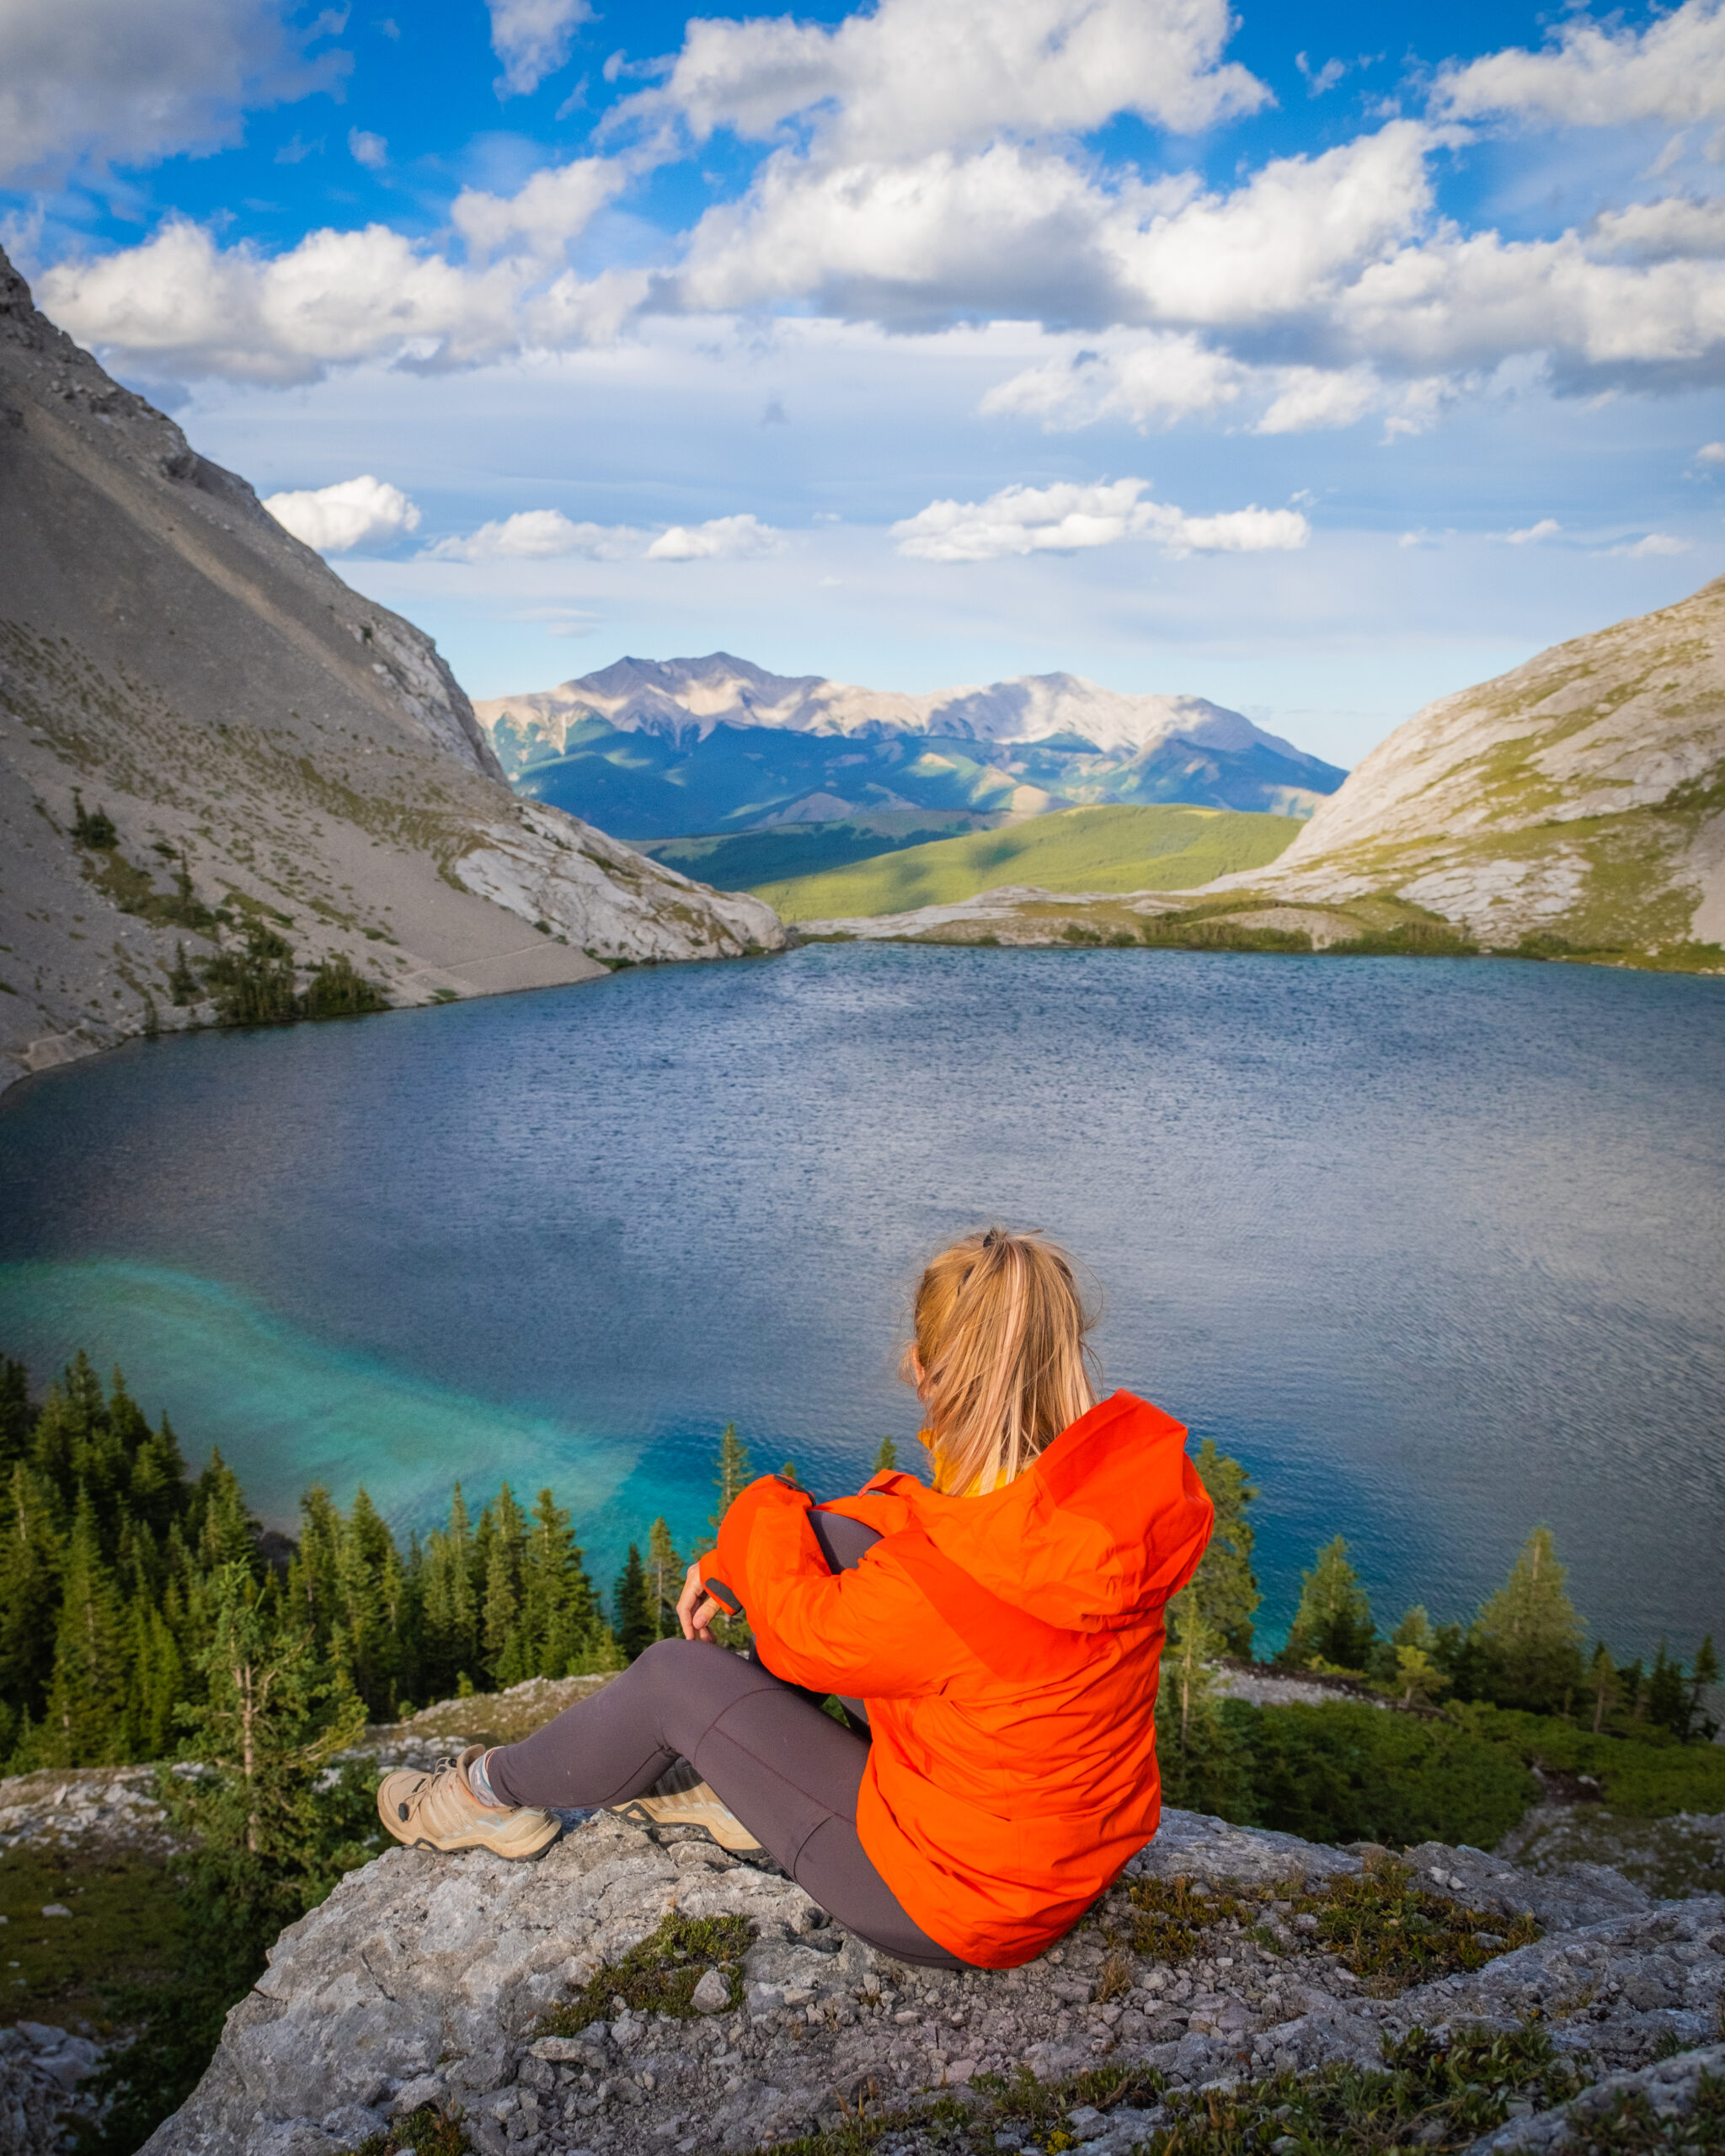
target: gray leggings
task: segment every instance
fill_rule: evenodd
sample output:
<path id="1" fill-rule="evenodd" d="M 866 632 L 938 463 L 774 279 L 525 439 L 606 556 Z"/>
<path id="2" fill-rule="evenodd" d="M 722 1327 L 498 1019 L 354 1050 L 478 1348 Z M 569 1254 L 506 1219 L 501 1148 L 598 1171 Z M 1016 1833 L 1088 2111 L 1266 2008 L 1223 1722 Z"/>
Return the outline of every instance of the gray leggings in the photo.
<path id="1" fill-rule="evenodd" d="M 672 1639 L 653 1644 L 620 1676 L 520 1742 L 492 1752 L 486 1768 L 493 1789 L 510 1804 L 563 1808 L 609 1806 L 648 1793 L 678 1757 L 685 1757 L 788 1874 L 848 1929 L 905 1963 L 947 1967 L 967 1966 L 929 1936 L 907 1915 L 862 1849 L 855 1825 L 857 1796 L 868 1758 L 868 1740 L 825 1713 L 814 1695 L 780 1680 L 761 1664 L 711 1643 Z M 809 1516 L 824 1554 L 835 1571 L 851 1567 L 877 1535 L 841 1515 L 815 1512 Z"/>

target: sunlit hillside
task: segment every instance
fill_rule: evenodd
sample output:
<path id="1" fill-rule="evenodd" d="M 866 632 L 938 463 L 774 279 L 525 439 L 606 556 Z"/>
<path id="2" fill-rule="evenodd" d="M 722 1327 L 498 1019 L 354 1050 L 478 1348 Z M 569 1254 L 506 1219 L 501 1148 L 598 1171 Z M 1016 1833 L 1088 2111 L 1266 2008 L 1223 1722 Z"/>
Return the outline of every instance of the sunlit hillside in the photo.
<path id="1" fill-rule="evenodd" d="M 1301 826 L 1287 817 L 1204 808 L 1156 805 L 1076 808 L 1005 828 L 938 841 L 817 874 L 756 884 L 753 888 L 789 921 L 893 914 L 922 905 L 953 903 L 1003 885 L 1034 885 L 1056 893 L 1192 889 L 1227 873 L 1264 867 L 1283 852 Z"/>

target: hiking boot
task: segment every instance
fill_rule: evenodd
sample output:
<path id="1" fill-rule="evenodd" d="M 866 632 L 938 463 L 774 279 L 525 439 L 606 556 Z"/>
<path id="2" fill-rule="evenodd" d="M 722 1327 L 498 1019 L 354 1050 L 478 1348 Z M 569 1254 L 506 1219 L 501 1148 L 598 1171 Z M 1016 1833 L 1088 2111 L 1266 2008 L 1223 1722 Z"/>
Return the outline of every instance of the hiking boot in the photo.
<path id="1" fill-rule="evenodd" d="M 561 1833 L 561 1822 L 542 1810 L 522 1807 L 487 1807 L 472 1793 L 467 1769 L 487 1748 L 468 1747 L 455 1762 L 446 1762 L 427 1774 L 403 1769 L 385 1776 L 377 1790 L 377 1809 L 383 1825 L 396 1839 L 409 1845 L 449 1853 L 482 1847 L 507 1860 L 529 1860 L 539 1856 Z"/>
<path id="2" fill-rule="evenodd" d="M 608 1808 L 632 1824 L 650 1828 L 675 1826 L 697 1828 L 724 1849 L 736 1854 L 763 1854 L 759 1839 L 730 1812 L 708 1785 L 695 1777 L 667 1792 L 664 1783 L 676 1777 L 675 1769 L 660 1781 L 654 1792 Z"/>

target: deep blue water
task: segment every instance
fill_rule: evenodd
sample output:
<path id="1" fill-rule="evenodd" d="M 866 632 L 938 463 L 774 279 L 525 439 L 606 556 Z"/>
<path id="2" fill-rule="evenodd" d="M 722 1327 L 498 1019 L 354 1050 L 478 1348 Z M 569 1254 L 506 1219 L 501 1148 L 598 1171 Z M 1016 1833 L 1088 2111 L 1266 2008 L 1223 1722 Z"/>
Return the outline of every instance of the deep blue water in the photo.
<path id="1" fill-rule="evenodd" d="M 888 1431 L 907 1453 L 916 1417 L 893 1372 L 918 1262 L 950 1234 L 991 1219 L 1049 1230 L 1082 1257 L 1107 1304 L 1099 1341 L 1108 1382 L 1132 1386 L 1244 1458 L 1258 1479 L 1263 1636 L 1278 1636 L 1316 1541 L 1344 1532 L 1383 1617 L 1418 1597 L 1439 1616 L 1471 1611 L 1539 1518 L 1554 1527 L 1578 1602 L 1621 1653 L 1725 1631 L 1725 982 L 1512 963 L 1355 962 L 1121 952 L 974 951 L 816 947 L 775 961 L 626 973 L 592 985 L 346 1023 L 162 1041 L 29 1082 L 0 1103 L 0 1343 L 43 1374 L 81 1343 L 173 1416 L 192 1455 L 218 1442 L 266 1518 L 289 1525 L 299 1490 L 321 1477 L 344 1500 L 360 1481 L 400 1523 L 431 1521 L 459 1473 L 470 1495 L 552 1481 L 576 1513 L 602 1577 L 661 1510 L 686 1550 L 706 1518 L 715 1433 L 733 1417 L 762 1471 L 788 1455 L 822 1494 L 855 1486 Z"/>

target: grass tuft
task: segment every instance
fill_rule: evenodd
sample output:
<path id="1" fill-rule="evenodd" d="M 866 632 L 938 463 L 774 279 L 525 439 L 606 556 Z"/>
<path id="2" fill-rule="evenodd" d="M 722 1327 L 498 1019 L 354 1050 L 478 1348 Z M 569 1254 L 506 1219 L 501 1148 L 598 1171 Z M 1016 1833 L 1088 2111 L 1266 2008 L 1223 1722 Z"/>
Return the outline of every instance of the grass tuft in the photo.
<path id="1" fill-rule="evenodd" d="M 1278 1926 L 1303 1916 L 1316 1919 L 1316 1940 L 1380 1996 L 1448 1975 L 1471 1972 L 1541 1935 L 1530 1915 L 1509 1920 L 1415 1887 L 1407 1866 L 1387 1860 L 1361 1873 L 1328 1879 L 1310 1891 L 1300 1878 L 1212 1891 L 1182 1878 L 1136 1881 L 1127 1892 L 1134 1913 L 1132 1945 L 1139 1955 L 1176 1966 L 1199 1951 L 1204 1931 L 1226 1923 L 1239 1925 L 1270 1951 L 1279 1951 Z"/>
<path id="2" fill-rule="evenodd" d="M 1582 2079 L 1535 2022 L 1505 2034 L 1471 2030 L 1450 2038 L 1418 2030 L 1386 2048 L 1380 2068 L 1333 2064 L 1304 2076 L 1290 2072 L 1201 2091 L 1172 2091 L 1154 2069 L 1112 2067 L 1045 2084 L 1022 2065 L 1012 2076 L 979 2074 L 964 2101 L 948 2091 L 924 2106 L 873 2111 L 865 2093 L 852 2102 L 836 2097 L 838 2117 L 816 2132 L 773 2143 L 772 2156 L 863 2156 L 885 2141 L 939 2156 L 1008 2147 L 1055 2156 L 1083 2145 L 1068 2116 L 1076 2109 L 1161 2111 L 1161 2120 L 1138 2146 L 1141 2156 L 1387 2156 L 1395 2150 L 1453 2156 L 1514 2116 L 1550 2110 L 1579 2094 Z M 1583 2143 L 1589 2156 L 1646 2156 L 1720 2147 L 1719 2139 L 1690 2137 Z"/>
<path id="3" fill-rule="evenodd" d="M 727 1981 L 733 2009 L 742 2003 L 741 1959 L 753 1936 L 750 1920 L 739 1915 L 694 1919 L 672 1909 L 653 1934 L 615 1962 L 601 1968 L 574 1997 L 551 2010 L 535 2025 L 534 2036 L 574 2036 L 614 2011 L 613 2003 L 619 1999 L 634 2012 L 686 2019 L 693 2018 L 692 1993 L 703 1973 L 716 1968 Z"/>
<path id="4" fill-rule="evenodd" d="M 392 2122 L 386 2132 L 371 2137 L 344 2156 L 469 2156 L 471 2143 L 458 2118 L 447 2117 L 429 2105 Z"/>

